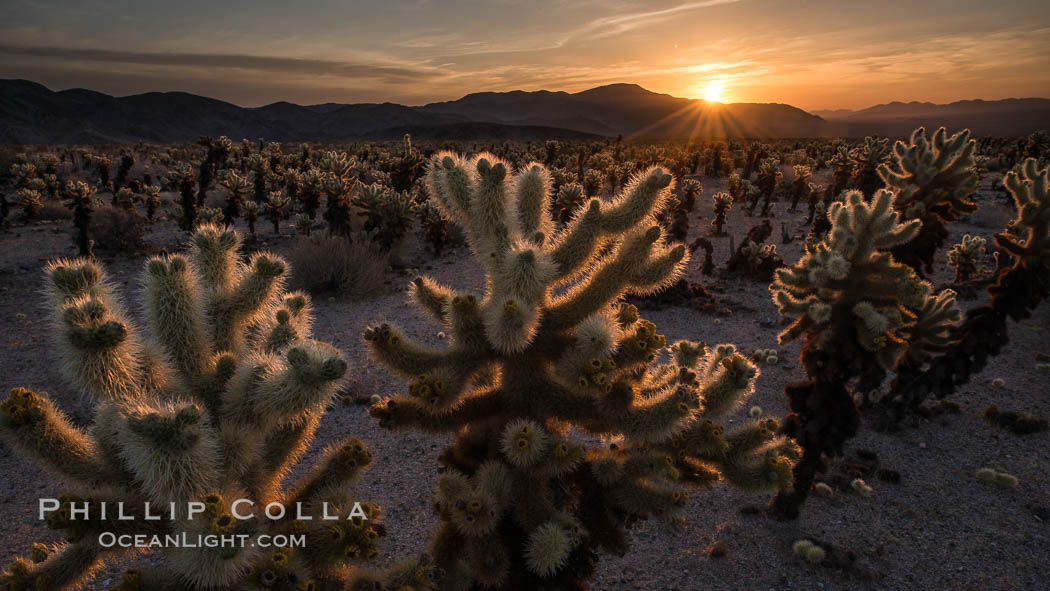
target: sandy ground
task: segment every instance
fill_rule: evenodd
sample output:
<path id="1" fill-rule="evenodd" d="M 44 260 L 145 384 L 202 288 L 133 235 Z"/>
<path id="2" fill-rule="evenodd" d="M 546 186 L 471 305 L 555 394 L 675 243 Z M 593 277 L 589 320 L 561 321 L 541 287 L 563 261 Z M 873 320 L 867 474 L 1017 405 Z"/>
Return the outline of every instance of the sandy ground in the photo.
<path id="1" fill-rule="evenodd" d="M 724 487 L 696 492 L 681 523 L 647 522 L 635 527 L 632 550 L 623 558 L 603 557 L 594 587 L 599 590 L 844 589 L 1045 589 L 1050 575 L 1050 526 L 1043 513 L 1050 504 L 1050 435 L 1046 432 L 1021 437 L 990 427 L 981 416 L 989 404 L 1046 417 L 1050 412 L 1047 377 L 1034 371 L 1036 352 L 1050 352 L 1050 305 L 1044 304 L 1027 323 L 1011 326 L 1011 347 L 954 398 L 962 413 L 912 422 L 896 434 L 880 434 L 866 427 L 850 447 L 876 450 L 883 465 L 897 469 L 903 477 L 897 486 L 870 478 L 875 493 L 868 497 L 845 493 L 835 500 L 811 497 L 799 521 L 777 522 L 765 516 L 740 514 L 743 505 L 768 503 L 769 495 L 745 495 Z M 65 383 L 57 370 L 39 292 L 43 283 L 39 268 L 52 256 L 71 256 L 70 221 L 22 225 L 16 221 L 0 233 L 0 387 L 25 386 L 49 393 L 80 425 L 90 422 L 90 407 Z M 438 455 L 447 438 L 381 431 L 361 405 L 334 403 L 303 466 L 311 465 L 319 448 L 350 433 L 364 440 L 376 454 L 376 462 L 359 483 L 360 496 L 383 504 L 389 533 L 382 545 L 382 562 L 423 550 L 436 519 L 428 510 Z M 385 294 L 368 302 L 315 299 L 316 336 L 344 350 L 353 367 L 349 391 L 354 395 L 389 394 L 407 386 L 367 362 L 359 335 L 368 324 L 380 319 L 396 321 L 413 334 L 436 343 L 438 329 L 406 302 L 403 290 L 412 276 L 392 273 Z M 720 319 L 680 307 L 645 313 L 671 341 L 684 338 L 735 343 L 743 349 L 776 348 L 776 329 L 767 326 L 781 323 L 763 283 L 742 277 L 724 277 L 724 303 L 744 311 Z M 0 561 L 7 563 L 35 542 L 56 539 L 36 518 L 37 499 L 61 494 L 63 487 L 37 467 L 0 446 Z M 754 401 L 773 417 L 785 413 L 784 384 L 802 379 L 797 346 L 783 349 L 778 366 L 763 365 Z M 461 247 L 434 261 L 419 253 L 420 270 L 456 287 L 480 290 L 483 283 L 469 252 Z M 990 238 L 1012 215 L 1001 194 L 979 194 L 980 211 L 952 227 L 952 244 L 966 232 Z M 856 568 L 843 569 L 806 563 L 792 555 L 791 544 L 800 538 L 820 539 L 857 556 Z M 101 257 L 131 303 L 136 301 L 137 281 L 146 255 Z M 802 243 L 780 244 L 780 221 L 801 232 L 802 212 L 788 215 L 785 202 L 775 207 L 773 240 L 788 263 L 800 256 Z M 710 195 L 724 188 L 724 182 L 705 178 L 689 239 L 710 231 Z M 159 222 L 147 236 L 154 250 L 175 250 L 183 237 L 170 221 Z M 1009 492 L 975 480 L 974 471 L 986 466 L 1017 475 L 1021 484 Z M 727 229 L 739 239 L 760 218 L 748 218 L 736 206 Z M 108 566 L 88 589 L 106 589 L 132 561 Z M 291 234 L 275 237 L 260 223 L 266 246 L 282 254 L 292 242 Z M 728 238 L 715 238 L 715 262 L 723 267 L 728 257 Z M 952 277 L 942 250 L 934 280 L 942 284 Z M 706 550 L 716 541 L 725 544 L 727 556 L 712 559 Z M 714 281 L 692 270 L 690 281 Z M 1002 389 L 991 386 L 996 377 L 1006 381 Z"/>

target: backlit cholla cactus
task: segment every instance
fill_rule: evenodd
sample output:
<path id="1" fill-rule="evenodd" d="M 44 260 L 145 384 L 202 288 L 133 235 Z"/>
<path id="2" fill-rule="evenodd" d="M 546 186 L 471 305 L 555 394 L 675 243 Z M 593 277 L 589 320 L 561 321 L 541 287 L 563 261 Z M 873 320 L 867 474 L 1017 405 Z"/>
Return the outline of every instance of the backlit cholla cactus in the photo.
<path id="1" fill-rule="evenodd" d="M 755 184 L 759 191 L 759 198 L 749 203 L 749 216 L 753 213 L 760 200 L 762 203 L 762 207 L 760 211 L 760 215 L 764 216 L 768 215 L 773 204 L 775 203 L 778 184 L 782 174 L 780 170 L 780 161 L 776 158 L 767 158 L 762 160 L 758 170 L 757 177 Z"/>
<path id="2" fill-rule="evenodd" d="M 593 573 L 595 550 L 622 553 L 627 548 L 622 526 L 628 518 L 678 514 L 687 495 L 677 482 L 707 484 L 723 476 L 732 483 L 752 489 L 790 488 L 793 444 L 774 435 L 776 421 L 748 422 L 731 434 L 718 422 L 750 394 L 758 370 L 729 344 L 707 351 L 702 343 L 675 343 L 669 364 L 657 360 L 666 343 L 653 324 L 638 317 L 636 309 L 617 305 L 624 293 L 646 294 L 665 286 L 679 274 L 688 256 L 682 245 L 666 245 L 653 217 L 670 199 L 671 176 L 655 166 L 632 180 L 611 202 L 591 198 L 559 232 L 550 217 L 550 176 L 542 164 L 530 163 L 516 174 L 489 153 L 467 160 L 447 152 L 434 157 L 426 181 L 447 216 L 462 225 L 487 279 L 483 296 L 457 291 L 424 277 L 413 282 L 412 299 L 447 330 L 451 344 L 442 350 L 417 343 L 396 327 L 382 323 L 364 334 L 372 357 L 395 373 L 414 381 L 407 393 L 377 403 L 371 411 L 384 427 L 452 434 L 455 442 L 441 457 L 447 469 L 439 479 L 436 501 L 442 521 L 431 545 L 436 564 L 445 571 L 441 589 L 470 589 L 474 584 L 511 589 L 577 588 Z M 612 438 L 612 446 L 589 446 L 576 437 L 586 433 Z"/>
<path id="3" fill-rule="evenodd" d="M 584 203 L 584 195 L 582 186 L 574 182 L 570 182 L 562 185 L 558 191 L 556 199 L 554 201 L 554 207 L 557 213 L 558 220 L 563 223 L 569 222 L 576 213 L 577 209 Z"/>
<path id="4" fill-rule="evenodd" d="M 808 182 L 812 174 L 810 166 L 797 164 L 793 166 L 795 175 L 791 188 L 792 198 L 791 205 L 788 211 L 795 211 L 800 200 L 804 197 L 808 198 L 813 193 L 813 186 Z"/>
<path id="5" fill-rule="evenodd" d="M 239 174 L 232 170 L 228 170 L 220 182 L 227 194 L 226 203 L 223 209 L 224 218 L 226 227 L 230 227 L 241 214 L 241 210 L 247 200 L 248 192 L 251 186 L 246 177 Z M 252 232 L 254 235 L 254 226 Z"/>
<path id="6" fill-rule="evenodd" d="M 330 151 L 323 154 L 318 164 L 318 168 L 323 174 L 320 182 L 327 197 L 326 207 L 323 215 L 324 219 L 329 225 L 329 230 L 332 234 L 340 236 L 349 236 L 351 232 L 352 214 L 351 202 L 358 183 L 352 172 L 355 161 L 344 153 Z"/>
<path id="7" fill-rule="evenodd" d="M 848 152 L 848 160 L 852 176 L 851 180 L 853 187 L 862 192 L 867 200 L 871 198 L 876 190 L 881 187 L 880 172 L 885 163 L 890 157 L 889 139 L 884 138 L 866 137 L 862 143 Z"/>
<path id="8" fill-rule="evenodd" d="M 996 236 L 996 243 L 1017 258 L 1017 265 L 1033 269 L 1050 267 L 1050 168 L 1038 169 L 1038 162 L 1030 157 L 1023 163 L 1020 174 L 1012 171 L 1005 176 L 1004 185 L 1011 194 L 1018 209 L 1018 217 L 1012 222 L 1013 234 L 1003 233 Z"/>
<path id="9" fill-rule="evenodd" d="M 968 310 L 964 319 L 952 332 L 955 341 L 946 347 L 944 353 L 920 367 L 902 366 L 889 390 L 880 402 L 879 407 L 888 423 L 896 423 L 932 395 L 940 399 L 949 395 L 984 369 L 990 360 L 1001 353 L 1008 342 L 1009 320 L 1020 321 L 1031 316 L 1032 312 L 1050 293 L 1050 173 L 1047 168 L 1039 169 L 1036 159 L 1028 159 L 1022 166 L 1021 173 L 1011 172 L 1003 181 L 1018 207 L 1018 215 L 1006 232 L 995 235 L 996 244 L 1010 255 L 1008 260 L 1000 260 L 989 289 L 989 304 Z"/>
<path id="10" fill-rule="evenodd" d="M 968 281 L 978 272 L 978 266 L 985 257 L 986 240 L 979 236 L 973 236 L 966 234 L 958 244 L 952 246 L 947 255 L 949 264 L 955 269 L 954 280 L 957 284 Z"/>
<path id="11" fill-rule="evenodd" d="M 965 130 L 948 137 L 945 128 L 938 129 L 931 140 L 927 139 L 924 128 L 920 127 L 913 132 L 909 143 L 895 142 L 892 165 L 882 164 L 877 171 L 889 189 L 897 193 L 895 207 L 903 220 L 920 220 L 922 226 L 917 236 L 894 249 L 893 253 L 897 260 L 911 266 L 919 273 L 932 272 L 933 255 L 943 245 L 948 235 L 945 225 L 976 210 L 976 205 L 968 199 L 977 190 L 978 182 L 974 158 L 975 141 L 969 138 L 969 131 Z"/>
<path id="12" fill-rule="evenodd" d="M 23 188 L 16 191 L 14 196 L 16 201 L 22 208 L 25 213 L 26 218 L 31 220 L 36 217 L 43 205 L 43 200 L 39 191 L 33 189 Z"/>
<path id="13" fill-rule="evenodd" d="M 848 389 L 856 383 L 857 391 L 867 391 L 879 386 L 887 372 L 904 362 L 919 364 L 947 345 L 949 329 L 961 318 L 950 289 L 934 296 L 930 285 L 920 279 L 911 267 L 895 261 L 888 250 L 915 238 L 919 231 L 920 221 L 899 222 L 891 191 L 879 190 L 868 204 L 859 190 L 847 192 L 843 203 L 833 203 L 827 212 L 832 226 L 823 241 L 807 243 L 805 255 L 795 264 L 777 271 L 770 290 L 780 313 L 795 319 L 778 337 L 782 345 L 804 337 L 801 359 L 810 382 L 787 387 L 791 409 L 796 416 L 786 433 L 797 438 L 805 453 L 795 472 L 797 486 L 793 492 L 779 495 L 773 511 L 780 517 L 795 517 L 822 462 L 821 455 L 840 455 L 844 442 L 855 434 L 860 419 Z"/>
<path id="14" fill-rule="evenodd" d="M 17 387 L 0 406 L 0 434 L 7 445 L 41 464 L 71 488 L 47 519 L 48 527 L 65 531 L 65 541 L 51 548 L 36 544 L 29 557 L 15 561 L 0 577 L 0 587 L 11 590 L 74 589 L 105 563 L 136 551 L 104 546 L 99 537 L 103 532 L 151 536 L 246 535 L 244 546 L 165 548 L 162 571 L 126 571 L 120 590 L 274 589 L 302 591 L 345 588 L 348 560 L 373 558 L 382 526 L 375 520 L 379 508 L 366 502 L 358 507 L 367 518 L 349 519 L 356 505 L 346 486 L 371 462 L 371 455 L 357 439 L 349 438 L 326 450 L 317 469 L 286 487 L 282 482 L 308 446 L 347 365 L 333 346 L 311 340 L 310 303 L 304 294 L 283 292 L 284 261 L 261 252 L 243 264 L 237 259 L 238 235 L 209 224 L 195 232 L 189 254 L 157 257 L 147 261 L 142 285 L 146 331 L 135 326 L 99 266 L 83 259 L 54 261 L 46 268 L 59 366 L 66 377 L 96 403 L 95 423 L 87 430 L 74 425 L 48 396 Z M 260 535 L 306 535 L 306 548 L 266 548 L 254 543 Z M 285 519 L 271 520 L 262 511 L 270 502 L 282 503 L 288 511 Z M 133 520 L 118 521 L 115 510 L 119 501 Z M 313 521 L 295 520 L 297 502 Z M 324 501 L 337 520 L 321 520 Z M 159 520 L 145 519 L 146 502 Z M 191 502 L 204 510 L 190 518 Z M 70 511 L 88 508 L 84 517 Z M 240 498 L 255 503 L 235 506 Z"/>
<path id="15" fill-rule="evenodd" d="M 728 213 L 732 206 L 734 199 L 729 193 L 723 192 L 713 194 L 712 199 L 713 203 L 712 210 L 714 214 L 714 218 L 711 223 L 714 226 L 716 235 L 723 235 L 723 227 L 727 220 Z"/>

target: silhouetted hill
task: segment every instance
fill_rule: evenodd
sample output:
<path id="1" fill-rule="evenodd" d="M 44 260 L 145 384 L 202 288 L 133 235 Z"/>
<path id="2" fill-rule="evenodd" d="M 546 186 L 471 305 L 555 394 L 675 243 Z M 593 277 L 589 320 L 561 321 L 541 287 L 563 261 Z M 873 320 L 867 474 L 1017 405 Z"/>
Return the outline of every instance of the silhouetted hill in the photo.
<path id="1" fill-rule="evenodd" d="M 633 84 L 613 84 L 575 93 L 541 91 L 529 92 L 517 91 L 501 93 L 487 92 L 470 94 L 456 101 L 429 104 L 418 108 L 423 112 L 458 116 L 479 121 L 494 121 L 507 124 L 554 126 L 605 135 L 620 135 L 650 138 L 680 138 L 704 136 L 783 137 L 815 137 L 825 133 L 826 123 L 820 118 L 789 105 L 777 104 L 734 103 L 722 104 L 655 93 Z"/>
<path id="2" fill-rule="evenodd" d="M 406 132 L 429 139 L 540 139 L 544 137 L 573 138 L 620 135 L 643 138 L 732 137 L 814 137 L 880 135 L 905 136 L 920 124 L 932 129 L 943 124 L 953 130 L 968 127 L 977 135 L 1021 135 L 1050 127 L 1050 99 L 1011 99 L 996 101 L 962 101 L 945 105 L 895 102 L 858 111 L 822 111 L 828 120 L 789 105 L 774 103 L 713 103 L 652 92 L 634 84 L 613 84 L 575 93 L 544 91 L 481 92 L 469 94 L 457 100 L 412 107 L 391 103 L 297 105 L 283 101 L 251 109 L 183 92 L 154 92 L 118 98 L 81 88 L 54 92 L 42 85 L 24 80 L 0 80 L 0 143 L 115 143 L 135 141 L 167 142 L 194 140 L 203 135 L 290 141 L 398 138 Z"/>
<path id="3" fill-rule="evenodd" d="M 117 98 L 88 90 L 78 89 L 54 92 L 39 84 L 22 80 L 1 80 L 0 85 L 0 143 L 100 143 L 137 141 L 168 142 L 194 140 L 202 135 L 256 138 L 285 141 L 323 140 L 356 138 L 379 130 L 401 126 L 421 127 L 464 121 L 461 117 L 420 113 L 415 109 L 390 103 L 379 104 L 325 105 L 312 108 L 281 102 L 256 108 L 245 108 L 221 101 L 180 92 L 156 92 Z"/>
<path id="4" fill-rule="evenodd" d="M 906 135 L 920 125 L 932 129 L 943 126 L 952 131 L 968 127 L 977 136 L 1017 136 L 1026 135 L 1034 131 L 1050 129 L 1050 99 L 1037 98 L 990 100 L 967 100 L 944 104 L 937 104 L 929 102 L 893 102 L 855 111 L 842 110 L 818 112 L 832 124 L 843 126 L 849 135 Z"/>

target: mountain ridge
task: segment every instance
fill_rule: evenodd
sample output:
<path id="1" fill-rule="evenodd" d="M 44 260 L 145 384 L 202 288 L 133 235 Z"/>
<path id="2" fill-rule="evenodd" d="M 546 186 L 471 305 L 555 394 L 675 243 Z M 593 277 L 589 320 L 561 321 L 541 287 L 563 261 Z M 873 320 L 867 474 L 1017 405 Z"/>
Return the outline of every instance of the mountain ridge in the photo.
<path id="1" fill-rule="evenodd" d="M 976 99 L 943 104 L 895 101 L 857 110 L 829 110 L 812 113 L 784 103 L 715 103 L 654 92 L 634 83 L 609 84 L 573 93 L 549 90 L 470 93 L 456 100 L 408 106 L 390 102 L 345 104 L 332 102 L 310 105 L 279 101 L 256 107 L 243 107 L 221 100 L 178 91 L 153 92 L 117 97 L 82 88 L 53 91 L 31 80 L 0 80 L 0 143 L 113 143 L 139 141 L 162 143 L 193 140 L 202 135 L 257 138 L 284 141 L 371 139 L 393 139 L 406 132 L 440 140 L 445 132 L 449 139 L 537 139 L 546 134 L 564 139 L 620 136 L 653 139 L 722 136 L 768 138 L 794 138 L 873 135 L 904 136 L 920 125 L 971 129 L 975 135 L 1021 135 L 1050 127 L 1050 99 L 1028 98 L 991 101 Z"/>

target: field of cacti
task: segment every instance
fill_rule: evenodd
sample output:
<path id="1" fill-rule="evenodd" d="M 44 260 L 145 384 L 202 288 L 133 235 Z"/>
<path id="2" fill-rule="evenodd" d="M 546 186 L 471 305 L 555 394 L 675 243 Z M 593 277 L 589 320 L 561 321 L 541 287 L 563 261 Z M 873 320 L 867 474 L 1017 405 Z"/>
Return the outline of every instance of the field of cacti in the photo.
<path id="1" fill-rule="evenodd" d="M 1050 577 L 1050 386 L 1050 239 L 1050 137 L 971 138 L 968 131 L 920 130 L 904 139 L 530 142 L 297 144 L 215 138 L 177 145 L 0 147 L 0 353 L 6 396 L 0 407 L 1 589 L 242 590 L 703 589 L 1036 589 Z M 150 536 L 242 535 L 244 547 L 125 549 L 102 543 L 107 533 Z M 303 535 L 306 547 L 262 547 L 262 537 Z M 101 508 L 123 502 L 133 518 L 100 517 Z M 272 502 L 301 512 L 274 518 L 263 511 Z M 240 519 L 238 499 L 251 499 L 250 518 Z M 163 508 L 156 520 L 142 513 L 147 502 Z M 41 499 L 56 499 L 44 520 Z"/>

